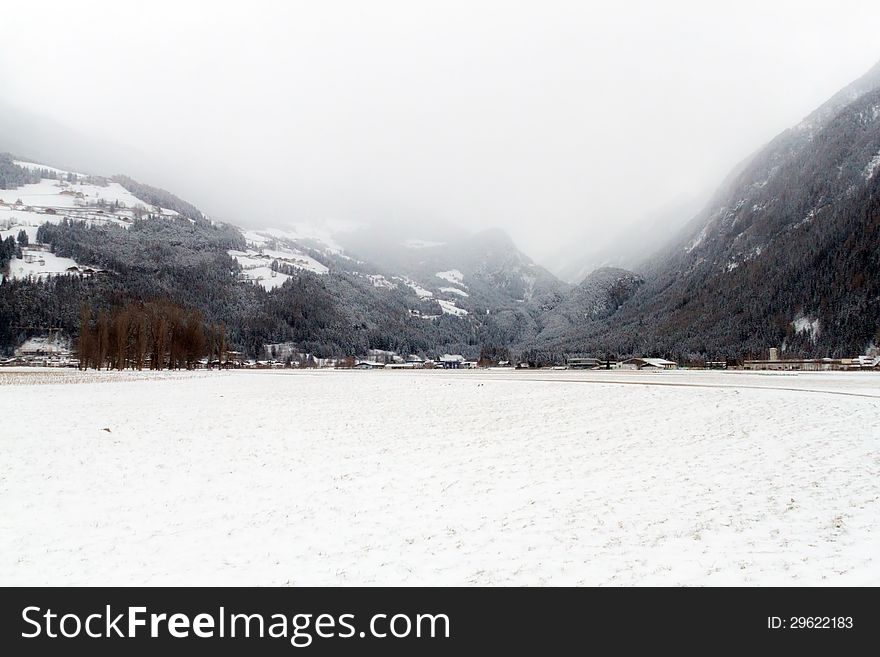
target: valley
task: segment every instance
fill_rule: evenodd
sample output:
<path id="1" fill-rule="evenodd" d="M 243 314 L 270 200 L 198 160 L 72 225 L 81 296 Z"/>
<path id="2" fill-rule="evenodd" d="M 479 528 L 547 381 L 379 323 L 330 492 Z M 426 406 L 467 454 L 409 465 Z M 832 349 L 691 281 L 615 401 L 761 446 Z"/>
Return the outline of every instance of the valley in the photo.
<path id="1" fill-rule="evenodd" d="M 880 63 L 736 167 L 703 208 L 688 220 L 679 213 L 693 211 L 687 202 L 662 214 L 646 235 L 659 235 L 664 221 L 671 227 L 651 253 L 628 245 L 625 236 L 599 253 L 590 244 L 566 246 L 552 270 L 582 274 L 598 259 L 631 263 L 633 268 L 599 267 L 572 285 L 525 255 L 501 229 L 471 232 L 451 225 L 419 233 L 364 223 L 280 218 L 276 226 L 244 228 L 215 220 L 173 194 L 119 175 L 107 178 L 64 170 L 4 155 L 0 159 L 0 355 L 11 356 L 20 345 L 40 332 L 61 330 L 72 345 L 80 331 L 83 307 L 93 327 L 106 314 L 125 304 L 167 301 L 203 318 L 206 328 L 223 325 L 232 350 L 251 360 L 267 359 L 267 345 L 290 344 L 305 358 L 362 358 L 372 349 L 429 357 L 456 353 L 475 360 L 486 354 L 535 366 L 560 365 L 577 356 L 623 359 L 632 356 L 662 357 L 685 364 L 766 359 L 771 347 L 790 359 L 847 358 L 876 355 L 880 339 L 880 71 Z"/>

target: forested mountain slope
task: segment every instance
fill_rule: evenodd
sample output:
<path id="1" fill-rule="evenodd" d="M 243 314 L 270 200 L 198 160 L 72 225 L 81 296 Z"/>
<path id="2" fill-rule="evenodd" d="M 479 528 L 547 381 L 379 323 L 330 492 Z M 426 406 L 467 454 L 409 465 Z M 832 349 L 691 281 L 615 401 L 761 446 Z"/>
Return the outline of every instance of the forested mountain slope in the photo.
<path id="1" fill-rule="evenodd" d="M 672 250 L 658 255 L 643 272 L 646 283 L 606 323 L 579 340 L 590 348 L 621 353 L 648 352 L 683 357 L 694 356 L 727 357 L 764 353 L 771 345 L 805 356 L 840 356 L 862 353 L 869 344 L 877 342 L 880 323 L 880 109 L 880 63 L 866 75 L 842 91 L 797 126 L 786 131 L 734 171 L 705 210 L 690 223 Z"/>
<path id="2" fill-rule="evenodd" d="M 134 304 L 158 301 L 200 314 L 207 326 L 223 326 L 231 346 L 254 358 L 265 354 L 264 345 L 286 342 L 317 356 L 363 355 L 371 348 L 434 355 L 448 351 L 475 357 L 485 348 L 502 349 L 530 342 L 540 329 L 535 319 L 542 298 L 563 291 L 568 287 L 522 254 L 500 230 L 477 234 L 453 233 L 446 242 L 376 239 L 369 230 L 350 234 L 301 226 L 295 229 L 244 230 L 211 220 L 189 203 L 172 194 L 122 176 L 103 179 L 13 159 L 0 155 L 0 229 L 6 261 L 0 262 L 0 350 L 8 354 L 25 338 L 42 328 L 60 328 L 72 338 L 78 334 L 84 308 L 95 323 L 106 313 Z M 22 231 L 27 241 L 21 244 L 16 241 Z"/>

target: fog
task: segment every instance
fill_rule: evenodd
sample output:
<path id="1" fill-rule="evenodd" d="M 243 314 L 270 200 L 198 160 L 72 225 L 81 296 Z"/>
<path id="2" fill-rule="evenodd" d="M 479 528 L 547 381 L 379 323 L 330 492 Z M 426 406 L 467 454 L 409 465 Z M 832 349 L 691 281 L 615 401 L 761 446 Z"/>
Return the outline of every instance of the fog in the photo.
<path id="1" fill-rule="evenodd" d="M 562 245 L 603 240 L 623 227 L 638 235 L 639 222 L 659 208 L 708 194 L 732 166 L 871 67 L 880 56 L 880 2 L 688 2 L 335 2 L 51 2 L 5 3 L 0 48 L 0 99 L 20 122 L 0 127 L 0 149 L 49 159 L 56 140 L 59 165 L 91 167 L 94 174 L 124 172 L 170 190 L 219 218 L 250 226 L 280 225 L 292 221 L 394 222 L 406 237 L 421 237 L 436 227 L 505 228 L 524 251 L 545 264 Z M 67 129 L 86 149 L 65 144 Z"/>

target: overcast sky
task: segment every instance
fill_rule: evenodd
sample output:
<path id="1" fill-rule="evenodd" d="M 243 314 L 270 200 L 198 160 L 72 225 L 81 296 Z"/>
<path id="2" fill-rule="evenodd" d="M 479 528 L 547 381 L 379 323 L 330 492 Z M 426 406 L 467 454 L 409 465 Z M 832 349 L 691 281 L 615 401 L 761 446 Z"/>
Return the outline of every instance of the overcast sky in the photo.
<path id="1" fill-rule="evenodd" d="M 421 1 L 416 0 L 235 2 L 39 0 L 3 4 L 0 46 L 0 98 L 20 109 L 57 120 L 95 138 L 140 152 L 137 163 L 117 165 L 192 201 L 215 216 L 246 225 L 280 225 L 287 221 L 338 219 L 406 222 L 414 238 L 423 224 L 506 228 L 525 252 L 540 259 L 563 243 L 634 222 L 654 209 L 712 188 L 735 163 L 802 117 L 880 59 L 880 3 L 875 0 L 690 2 Z"/>

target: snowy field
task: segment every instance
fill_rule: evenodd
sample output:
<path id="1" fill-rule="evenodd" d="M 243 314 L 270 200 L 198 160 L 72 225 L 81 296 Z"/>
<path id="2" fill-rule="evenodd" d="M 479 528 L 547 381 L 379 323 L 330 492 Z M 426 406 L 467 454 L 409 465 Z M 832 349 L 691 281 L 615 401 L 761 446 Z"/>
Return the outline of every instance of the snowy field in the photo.
<path id="1" fill-rule="evenodd" d="M 880 376 L 860 373 L 762 374 L 735 372 L 416 372 L 252 371 L 180 373 L 79 373 L 75 371 L 0 370 L 0 447 L 0 580 L 3 584 L 222 585 L 392 584 L 721 585 L 880 584 Z"/>

